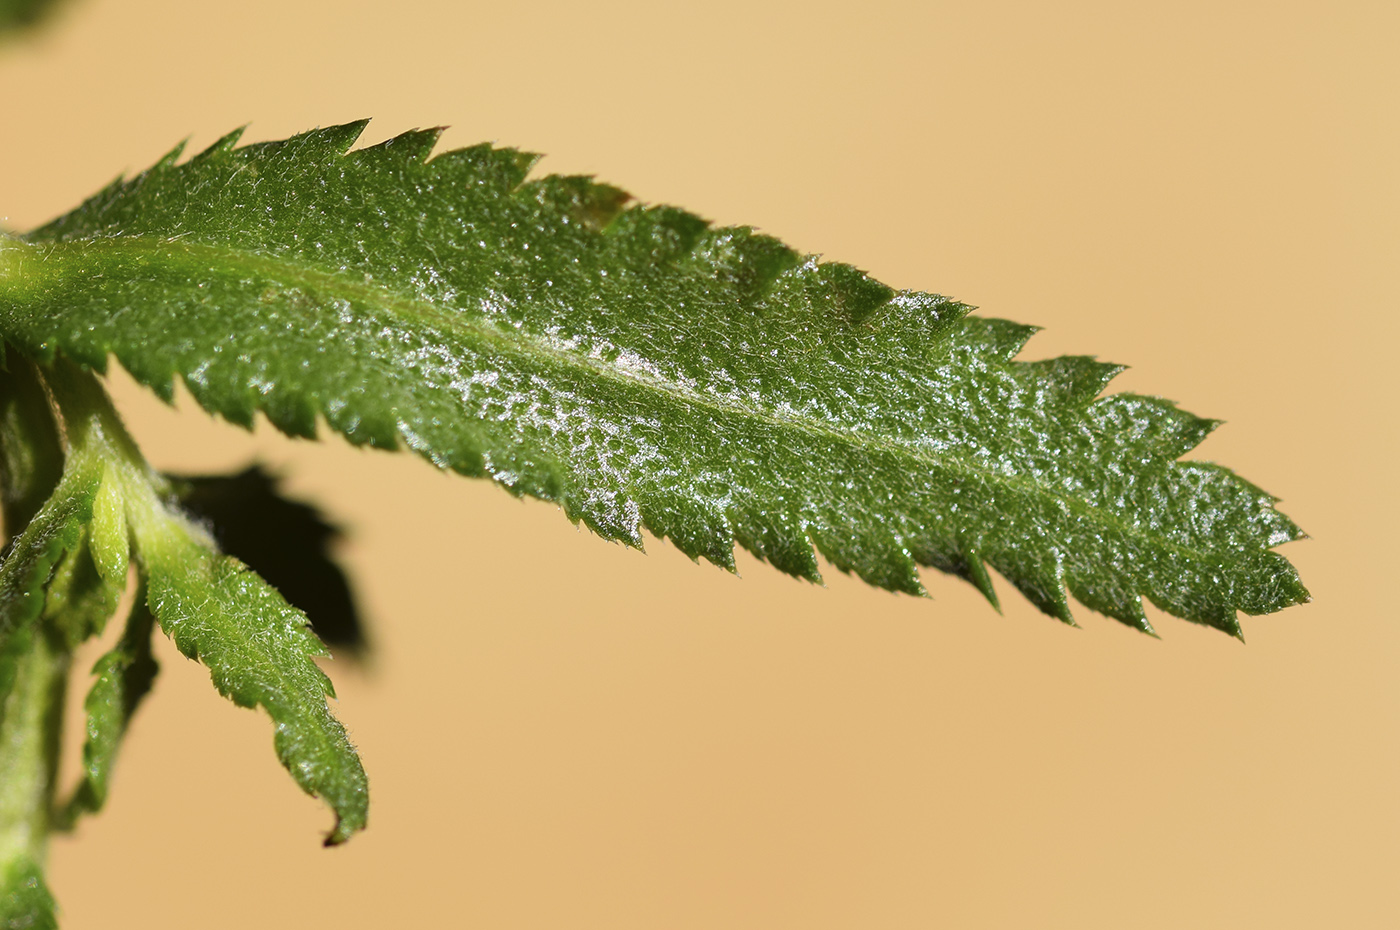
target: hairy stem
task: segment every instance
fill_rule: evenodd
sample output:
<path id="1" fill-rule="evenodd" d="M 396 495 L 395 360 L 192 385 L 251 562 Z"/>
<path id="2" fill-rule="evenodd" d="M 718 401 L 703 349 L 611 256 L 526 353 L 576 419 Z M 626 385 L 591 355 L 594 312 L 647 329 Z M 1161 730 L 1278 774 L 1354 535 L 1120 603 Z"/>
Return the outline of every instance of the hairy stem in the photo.
<path id="1" fill-rule="evenodd" d="M 9 921 L 24 917 L 26 892 L 39 889 L 23 887 L 32 883 L 43 864 L 49 832 L 65 692 L 70 656 L 58 638 L 38 628 L 18 661 L 12 688 L 4 703 L 4 716 L 0 726 L 0 883 L 0 918 Z M 30 926 L 6 922 L 4 926 Z"/>
<path id="2" fill-rule="evenodd" d="M 51 927 L 53 903 L 41 877 L 48 836 L 54 825 L 52 813 L 68 671 L 71 657 L 69 643 L 58 632 L 57 623 L 41 619 L 29 625 L 0 624 L 8 633 L 0 638 L 0 778 L 0 927 Z M 14 353 L 8 353 L 5 370 L 0 371 L 0 506 L 6 535 L 13 541 L 23 531 L 57 487 L 65 464 L 62 438 L 43 379 L 35 365 Z M 5 245 L 0 241 L 0 275 L 4 274 Z"/>
<path id="3" fill-rule="evenodd" d="M 122 478 L 138 476 L 144 481 L 164 485 L 164 481 L 153 472 L 122 422 L 103 384 L 93 373 L 60 356 L 45 371 L 45 379 L 63 416 L 71 454 L 78 455 L 99 455 L 108 464 L 121 470 Z"/>

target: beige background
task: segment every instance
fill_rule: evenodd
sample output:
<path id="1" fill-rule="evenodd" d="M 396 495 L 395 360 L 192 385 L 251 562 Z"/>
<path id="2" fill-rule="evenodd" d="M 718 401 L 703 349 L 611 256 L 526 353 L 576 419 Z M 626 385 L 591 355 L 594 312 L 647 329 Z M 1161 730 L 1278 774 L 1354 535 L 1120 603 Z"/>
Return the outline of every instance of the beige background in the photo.
<path id="1" fill-rule="evenodd" d="M 836 574 L 823 591 L 741 558 L 741 580 L 654 543 L 646 556 L 590 538 L 556 512 L 399 456 L 282 440 L 262 425 L 250 436 L 180 403 L 174 412 L 117 378 L 118 399 L 153 462 L 164 468 L 231 468 L 259 455 L 352 529 L 346 546 L 380 651 L 369 670 L 333 663 L 340 708 L 373 778 L 372 828 L 342 850 L 319 848 L 329 816 L 277 767 L 265 719 L 219 700 L 203 672 L 162 643 L 164 671 L 125 748 L 109 810 L 53 846 L 52 879 L 68 927 L 902 928 L 907 927 L 1392 927 L 1400 925 L 1400 772 L 1393 475 L 1400 140 L 1400 7 L 1393 3 L 780 3 L 561 3 L 74 0 L 46 35 L 0 51 L 0 217 L 24 229 L 70 207 L 121 170 L 141 169 L 186 134 L 198 146 L 249 120 L 252 140 L 373 114 L 367 142 L 416 126 L 448 123 L 453 146 L 489 139 L 549 153 L 548 170 L 596 173 L 648 200 L 680 203 L 722 222 L 750 222 L 803 248 L 862 265 L 892 284 L 948 292 L 997 315 L 1047 326 L 1027 355 L 1085 352 L 1133 365 L 1117 387 L 1167 395 L 1229 423 L 1200 449 L 1277 494 L 1314 540 L 1287 546 L 1317 602 L 1245 624 L 1249 645 L 1157 615 L 1160 643 L 1083 610 L 1077 632 L 1036 614 L 1004 585 L 1006 616 L 997 616 L 965 585 L 930 576 L 931 602 L 891 596 Z"/>

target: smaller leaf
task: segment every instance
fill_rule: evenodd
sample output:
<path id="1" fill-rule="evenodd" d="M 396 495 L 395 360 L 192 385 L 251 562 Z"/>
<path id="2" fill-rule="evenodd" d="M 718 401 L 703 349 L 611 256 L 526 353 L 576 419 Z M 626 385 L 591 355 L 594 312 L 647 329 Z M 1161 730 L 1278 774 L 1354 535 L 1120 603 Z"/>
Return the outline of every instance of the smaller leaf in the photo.
<path id="1" fill-rule="evenodd" d="M 17 536 L 52 493 L 64 471 L 64 455 L 59 427 L 37 368 L 27 359 L 0 346 L 0 453 L 0 509 L 3 513 L 6 534 Z"/>
<path id="2" fill-rule="evenodd" d="M 0 698 L 8 694 L 13 685 L 17 656 L 27 643 L 30 630 L 45 606 L 45 587 L 58 564 L 68 552 L 80 546 L 85 525 L 91 517 L 93 500 L 100 478 L 92 469 L 76 468 L 67 472 L 52 496 L 21 534 L 0 567 Z"/>
<path id="3" fill-rule="evenodd" d="M 55 902 L 43 879 L 42 868 L 28 856 L 22 856 L 9 866 L 0 885 L 0 928 L 7 930 L 57 930 L 55 911 Z"/>
<path id="4" fill-rule="evenodd" d="M 91 552 L 91 523 L 81 529 L 78 542 L 66 550 L 52 572 L 46 588 L 43 616 L 62 635 L 70 650 L 89 638 L 100 635 L 117 607 L 125 588 L 126 574 L 117 579 L 106 579 L 98 568 Z M 98 497 L 103 486 L 98 485 Z"/>
<path id="5" fill-rule="evenodd" d="M 92 558 L 101 574 L 107 581 L 124 583 L 127 575 L 129 552 L 129 540 L 125 512 L 125 503 L 115 474 L 110 467 L 105 467 L 103 480 L 97 490 L 93 506 L 93 517 L 90 529 L 90 546 Z"/>
<path id="6" fill-rule="evenodd" d="M 216 553 L 195 528 L 157 504 L 132 522 L 138 553 L 149 584 L 147 602 L 162 628 L 184 655 L 208 666 L 216 689 L 241 707 L 263 706 L 275 722 L 274 744 L 279 759 L 303 789 L 332 806 L 338 822 L 326 840 L 327 846 L 343 842 L 366 824 L 368 796 L 367 778 L 345 731 L 326 703 L 334 694 L 330 681 L 312 660 L 328 654 L 309 627 L 305 615 L 288 604 L 271 586 L 236 558 Z"/>
<path id="7" fill-rule="evenodd" d="M 119 642 L 94 665 L 93 674 L 97 676 L 85 700 L 86 737 L 83 749 L 83 777 L 59 819 L 62 826 L 69 828 L 81 813 L 99 811 L 105 803 L 116 754 L 136 708 L 151 688 L 159 667 L 152 654 L 151 639 L 154 619 L 146 602 L 145 590 L 139 592 Z"/>
<path id="8" fill-rule="evenodd" d="M 305 615 L 288 604 L 274 589 L 237 559 L 218 552 L 212 539 L 190 520 L 166 505 L 171 492 L 167 482 L 148 467 L 93 374 L 60 357 L 47 372 L 48 382 L 63 418 L 71 448 L 70 471 L 76 474 L 96 473 L 88 499 L 87 517 L 91 518 L 98 479 L 117 485 L 115 498 L 125 516 L 103 513 L 96 528 L 109 537 L 105 547 L 124 548 L 127 526 L 146 589 L 145 605 L 184 655 L 205 665 L 217 690 L 240 706 L 265 708 L 275 723 L 274 744 L 279 759 L 305 791 L 328 802 L 338 819 L 326 842 L 336 845 L 364 827 L 367 815 L 367 781 L 356 752 L 326 703 L 334 688 L 312 659 L 329 654 L 310 628 Z"/>

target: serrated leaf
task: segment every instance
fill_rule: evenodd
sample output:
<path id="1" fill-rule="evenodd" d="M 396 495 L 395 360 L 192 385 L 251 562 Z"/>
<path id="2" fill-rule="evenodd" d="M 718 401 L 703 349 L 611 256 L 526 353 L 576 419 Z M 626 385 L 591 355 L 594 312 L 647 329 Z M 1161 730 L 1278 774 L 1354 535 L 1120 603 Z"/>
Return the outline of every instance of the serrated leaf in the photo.
<path id="1" fill-rule="evenodd" d="M 1126 395 L 1094 400 L 1118 368 L 1082 356 L 1028 363 L 1011 361 L 1033 328 L 965 316 L 970 308 L 939 295 L 890 289 L 847 265 L 820 262 L 745 228 L 715 228 L 676 208 L 631 206 L 619 190 L 581 178 L 525 179 L 534 157 L 483 145 L 427 158 L 437 135 L 416 132 L 352 153 L 360 122 L 239 149 L 231 135 L 182 165 L 176 151 L 140 176 L 115 183 L 76 210 L 0 250 L 0 335 L 40 359 L 59 350 L 100 370 L 111 353 L 140 380 L 168 398 L 178 374 L 204 407 L 245 425 L 260 411 L 290 435 L 314 435 L 319 417 L 358 444 L 412 448 L 440 465 L 551 501 L 604 536 L 640 546 L 643 528 L 671 539 L 686 553 L 732 568 L 734 541 L 788 573 L 818 579 L 817 551 L 840 569 L 892 590 L 920 593 L 919 564 L 967 577 L 991 598 L 988 564 L 1043 610 L 1069 622 L 1068 589 L 1091 607 L 1145 630 L 1142 595 L 1174 614 L 1236 632 L 1235 612 L 1272 612 L 1309 597 L 1289 563 L 1266 550 L 1301 534 L 1264 493 L 1221 467 L 1175 462 L 1210 426 L 1158 399 Z"/>
<path id="2" fill-rule="evenodd" d="M 330 547 L 341 534 L 312 504 L 290 499 L 279 491 L 277 479 L 261 466 L 252 466 L 232 475 L 168 476 L 179 501 L 189 513 L 208 523 L 220 549 L 238 558 L 274 587 L 289 603 L 307 615 L 317 636 L 332 649 L 360 650 L 367 644 L 364 627 L 345 573 L 330 554 Z"/>
<path id="3" fill-rule="evenodd" d="M 180 517 L 160 511 L 152 511 L 132 523 L 137 549 L 148 584 L 147 603 L 161 627 L 185 656 L 205 664 L 218 691 L 241 707 L 263 707 L 275 722 L 274 745 L 278 757 L 304 791 L 325 801 L 336 812 L 337 824 L 326 839 L 328 845 L 341 843 L 366 824 L 368 796 L 367 783 L 360 761 L 344 730 L 326 705 L 334 687 L 312 659 L 329 654 L 309 628 L 306 617 L 237 559 L 215 552 Z"/>
<path id="4" fill-rule="evenodd" d="M 95 506 L 96 486 L 89 496 L 90 528 L 95 535 L 106 521 L 107 549 L 120 551 L 124 563 L 128 541 L 133 544 L 148 609 L 184 655 L 205 665 L 217 690 L 240 706 L 265 708 L 274 723 L 274 746 L 280 760 L 303 789 L 332 806 L 338 820 L 326 844 L 341 843 L 366 824 L 367 788 L 364 772 L 344 730 L 326 704 L 334 689 L 313 660 L 328 654 L 302 614 L 238 560 L 220 553 L 206 533 L 171 505 L 168 484 L 146 464 L 95 377 L 67 359 L 57 359 L 46 374 L 62 416 L 71 451 L 60 492 L 73 474 L 92 474 L 116 487 L 111 512 L 104 514 Z M 123 725 L 128 712 L 113 710 L 112 701 L 136 700 L 150 682 L 140 656 L 147 623 L 138 608 L 126 633 L 129 641 L 112 663 L 133 676 L 110 681 L 98 704 Z M 110 744 L 112 726 L 103 726 L 103 741 Z M 110 758 L 99 762 L 100 774 L 110 767 Z M 103 576 L 98 563 L 92 574 Z"/>
<path id="5" fill-rule="evenodd" d="M 159 667 L 152 654 L 151 638 L 154 621 L 143 590 L 138 593 L 121 638 L 116 645 L 98 660 L 92 671 L 96 677 L 84 702 L 86 721 L 83 751 L 83 776 L 61 818 L 64 825 L 71 825 L 80 813 L 99 811 L 105 803 L 116 754 L 136 708 L 149 691 Z"/>

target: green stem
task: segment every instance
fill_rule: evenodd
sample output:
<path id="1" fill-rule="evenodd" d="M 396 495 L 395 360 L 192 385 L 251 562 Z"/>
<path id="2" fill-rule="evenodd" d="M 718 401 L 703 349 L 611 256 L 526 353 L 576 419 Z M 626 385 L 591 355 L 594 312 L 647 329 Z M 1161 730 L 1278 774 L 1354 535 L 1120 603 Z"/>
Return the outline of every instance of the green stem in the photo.
<path id="1" fill-rule="evenodd" d="M 55 621 L 37 617 L 24 624 L 0 623 L 0 685 L 0 927 L 53 927 L 53 902 L 41 877 L 49 833 L 54 827 L 53 808 L 66 688 L 71 652 Z M 64 453 L 59 428 L 40 373 L 31 362 L 9 351 L 4 371 L 0 371 L 0 500 L 5 532 L 13 539 L 19 536 L 57 487 L 64 467 Z M 0 274 L 4 274 L 4 244 L 0 241 Z M 7 610 L 23 609 L 18 605 L 5 605 Z"/>
<path id="2" fill-rule="evenodd" d="M 69 656 L 63 645 L 40 624 L 13 632 L 0 646 L 0 661 L 13 660 L 15 669 L 8 694 L 0 693 L 0 882 L 24 859 L 36 867 L 42 863 L 47 836 Z M 56 487 L 62 471 L 63 455 L 58 427 L 37 368 L 11 351 L 5 371 L 0 374 L 0 496 L 6 533 L 17 537 Z"/>
<path id="3" fill-rule="evenodd" d="M 13 686 L 4 703 L 4 716 L 0 726 L 0 876 L 8 876 L 26 866 L 39 867 L 43 863 L 49 834 L 65 692 L 70 655 L 56 637 L 42 628 L 32 631 L 25 652 L 18 657 Z M 14 889 L 0 887 L 0 892 L 10 892 Z M 0 903 L 0 915 L 8 916 Z"/>
<path id="4" fill-rule="evenodd" d="M 62 414 L 69 441 L 70 451 L 75 454 L 96 454 L 145 480 L 158 480 L 123 423 L 103 384 L 93 373 L 60 356 L 45 371 L 45 379 Z"/>

